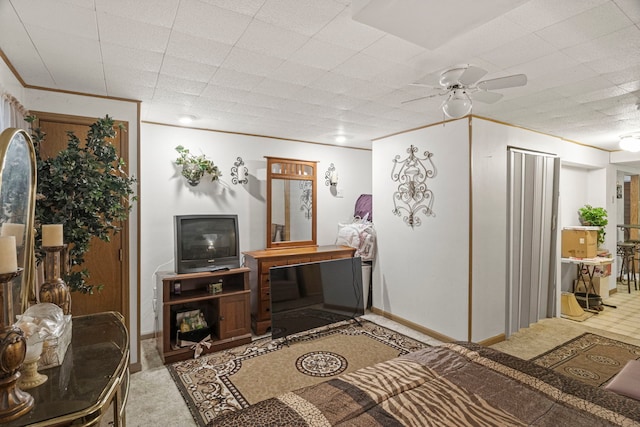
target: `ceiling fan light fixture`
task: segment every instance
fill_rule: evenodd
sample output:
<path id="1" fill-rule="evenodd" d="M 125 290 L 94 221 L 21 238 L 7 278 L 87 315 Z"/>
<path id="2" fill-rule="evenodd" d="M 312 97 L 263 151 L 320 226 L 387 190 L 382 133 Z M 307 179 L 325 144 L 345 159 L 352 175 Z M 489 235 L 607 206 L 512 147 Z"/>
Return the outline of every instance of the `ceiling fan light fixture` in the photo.
<path id="1" fill-rule="evenodd" d="M 624 135 L 620 139 L 619 145 L 622 150 L 632 152 L 640 152 L 640 135 Z"/>
<path id="2" fill-rule="evenodd" d="M 472 106 L 472 102 L 470 98 L 467 93 L 463 90 L 454 90 L 450 96 L 444 104 L 442 108 L 444 113 L 450 118 L 456 119 L 463 117 L 467 115 L 471 112 Z"/>

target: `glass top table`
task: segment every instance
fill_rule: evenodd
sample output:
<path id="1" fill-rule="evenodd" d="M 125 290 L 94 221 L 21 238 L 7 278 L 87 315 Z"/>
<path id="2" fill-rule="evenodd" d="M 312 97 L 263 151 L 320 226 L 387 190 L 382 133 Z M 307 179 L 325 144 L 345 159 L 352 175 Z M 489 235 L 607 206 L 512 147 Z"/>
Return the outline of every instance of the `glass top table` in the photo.
<path id="1" fill-rule="evenodd" d="M 72 339 L 61 366 L 40 370 L 49 377 L 44 384 L 26 391 L 34 397 L 35 404 L 32 410 L 23 416 L 3 425 L 8 427 L 21 426 L 58 426 L 75 425 L 88 426 L 97 425 L 113 402 L 114 425 L 119 426 L 124 416 L 124 406 L 128 391 L 129 337 L 121 315 L 115 311 L 72 318 Z"/>

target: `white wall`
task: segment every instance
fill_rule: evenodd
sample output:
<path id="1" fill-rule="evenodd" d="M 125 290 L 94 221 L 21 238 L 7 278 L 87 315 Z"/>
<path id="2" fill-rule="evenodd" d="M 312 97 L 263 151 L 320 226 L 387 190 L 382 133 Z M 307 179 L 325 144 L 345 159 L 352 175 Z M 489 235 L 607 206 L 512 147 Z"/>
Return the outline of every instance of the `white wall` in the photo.
<path id="1" fill-rule="evenodd" d="M 0 91 L 3 90 L 8 93 L 15 97 L 21 104 L 25 105 L 25 90 L 21 84 L 16 78 L 4 61 L 0 60 Z"/>
<path id="2" fill-rule="evenodd" d="M 238 215 L 240 227 L 239 234 L 241 251 L 265 249 L 266 243 L 266 155 L 317 161 L 318 219 L 317 236 L 319 245 L 335 244 L 338 223 L 352 220 L 356 198 L 362 193 L 371 193 L 371 151 L 275 139 L 198 130 L 143 123 L 141 129 L 141 302 L 142 334 L 154 332 L 154 292 L 156 271 L 173 271 L 174 264 L 173 216 L 178 214 L 231 213 Z M 211 182 L 205 177 L 197 187 L 190 187 L 180 173 L 181 169 L 174 164 L 177 154 L 174 148 L 181 144 L 195 154 L 203 153 L 221 168 L 223 175 L 219 182 Z M 230 171 L 237 157 L 242 157 L 249 171 L 250 176 L 248 185 L 232 185 Z M 332 162 L 340 177 L 339 188 L 344 194 L 343 198 L 334 197 L 330 192 L 330 187 L 325 186 L 324 176 Z"/>
<path id="3" fill-rule="evenodd" d="M 563 165 L 561 169 L 561 180 L 559 190 L 562 201 L 562 207 L 559 213 L 559 223 L 561 227 L 580 225 L 577 210 L 586 204 L 586 196 L 589 192 L 589 188 L 588 184 L 589 178 L 589 170 L 573 166 Z"/>
<path id="4" fill-rule="evenodd" d="M 438 125 L 378 140 L 373 142 L 373 210 L 378 242 L 378 255 L 374 267 L 373 296 L 373 306 L 447 336 L 467 340 L 468 298 L 469 197 L 469 137 L 468 120 L 464 119 L 442 125 Z M 419 212 L 423 225 L 413 228 L 404 223 L 402 218 L 393 214 L 394 202 L 393 196 L 399 185 L 391 179 L 394 158 L 405 159 L 410 144 L 418 148 L 417 156 L 422 158 L 425 151 L 432 151 L 437 173 L 435 177 L 427 180 L 427 186 L 434 192 L 433 210 L 436 216 L 430 218 Z"/>
<path id="5" fill-rule="evenodd" d="M 472 340 L 478 341 L 497 336 L 505 331 L 506 259 L 507 223 L 507 146 L 559 155 L 562 162 L 568 161 L 574 166 L 590 169 L 605 169 L 608 165 L 609 156 L 607 152 L 568 142 L 561 139 L 515 127 L 507 126 L 474 117 L 473 122 L 472 148 L 473 156 L 473 259 L 472 263 L 473 285 Z M 599 194 L 607 191 L 606 176 L 601 172 L 593 175 L 604 182 L 587 181 L 594 187 L 582 195 L 584 202 L 579 202 L 580 194 L 571 194 L 565 207 L 565 192 L 560 193 L 559 204 L 560 215 L 570 216 L 575 204 L 583 205 L 591 200 L 604 201 L 607 196 Z M 572 174 L 565 178 L 566 167 L 561 169 L 560 188 L 565 188 L 564 179 L 576 179 Z M 574 191 L 582 192 L 581 186 Z M 560 275 L 560 264 L 556 268 Z"/>
<path id="6" fill-rule="evenodd" d="M 90 117 L 103 117 L 107 114 L 117 120 L 127 121 L 129 125 L 127 132 L 129 145 L 128 160 L 129 174 L 135 177 L 140 177 L 137 168 L 137 142 L 139 129 L 137 109 L 137 103 L 101 98 L 56 92 L 31 89 L 25 89 L 25 105 L 29 110 Z M 130 306 L 129 306 L 131 349 L 131 363 L 137 363 L 138 351 L 137 337 L 139 332 L 137 279 L 138 269 L 138 260 L 137 235 L 138 231 L 137 216 L 138 203 L 134 203 L 129 222 L 129 263 L 130 267 L 129 281 L 130 285 L 129 296 Z"/>
<path id="7" fill-rule="evenodd" d="M 560 173 L 559 226 L 576 224 L 575 211 L 586 203 L 603 205 L 608 201 L 609 157 L 607 152 L 572 143 L 547 135 L 478 118 L 473 118 L 471 139 L 468 133 L 466 120 L 431 127 L 379 140 L 373 143 L 373 181 L 375 220 L 378 235 L 379 251 L 374 273 L 373 302 L 375 307 L 452 338 L 479 341 L 498 336 L 505 332 L 506 292 L 507 190 L 507 147 L 513 147 L 559 155 L 563 166 Z M 435 153 L 434 160 L 438 168 L 438 176 L 428 183 L 435 193 L 435 218 L 424 218 L 422 226 L 412 230 L 391 213 L 393 206 L 392 195 L 396 188 L 390 177 L 393 156 L 400 155 L 403 159 L 410 144 Z M 469 170 L 472 184 L 472 235 L 469 230 Z M 469 254 L 470 234 L 472 238 L 472 290 L 469 296 Z M 471 301 L 472 330 L 468 331 L 469 301 Z M 469 142 L 471 142 L 472 166 L 468 164 Z M 560 275 L 560 261 L 555 268 Z M 607 203 L 606 209 L 616 209 Z"/>

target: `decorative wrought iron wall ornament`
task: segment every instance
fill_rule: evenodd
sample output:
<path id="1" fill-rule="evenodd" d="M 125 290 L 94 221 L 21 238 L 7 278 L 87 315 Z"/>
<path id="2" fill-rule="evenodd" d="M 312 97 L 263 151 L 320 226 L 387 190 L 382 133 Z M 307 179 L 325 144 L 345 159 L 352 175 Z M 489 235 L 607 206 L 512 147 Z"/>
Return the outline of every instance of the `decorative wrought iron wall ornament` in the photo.
<path id="1" fill-rule="evenodd" d="M 237 157 L 237 161 L 234 162 L 234 166 L 231 168 L 231 172 L 232 182 L 234 185 L 241 184 L 248 184 L 248 168 L 244 165 L 245 163 L 241 157 Z M 243 174 L 241 179 L 240 174 Z"/>
<path id="2" fill-rule="evenodd" d="M 412 145 L 405 151 L 409 154 L 407 158 L 400 160 L 400 155 L 396 155 L 393 160 L 394 164 L 391 175 L 392 180 L 399 183 L 397 191 L 393 193 L 394 205 L 393 213 L 398 216 L 402 216 L 404 212 L 403 221 L 413 228 L 421 225 L 422 221 L 417 215 L 420 211 L 427 216 L 436 216 L 432 209 L 434 196 L 433 193 L 427 186 L 426 179 L 435 177 L 437 172 L 435 165 L 432 160 L 433 153 L 425 151 L 422 158 L 417 157 L 418 148 Z M 398 206 L 398 202 L 405 205 Z"/>
<path id="3" fill-rule="evenodd" d="M 325 186 L 328 186 L 337 185 L 337 174 L 335 171 L 335 167 L 333 163 L 330 163 L 330 165 L 328 169 L 325 173 Z"/>
<path id="4" fill-rule="evenodd" d="M 312 190 L 313 186 L 312 181 L 305 180 L 299 182 L 299 187 L 302 191 L 300 198 L 301 205 L 300 210 L 303 211 L 306 219 L 311 219 L 312 213 L 311 214 L 312 206 Z"/>

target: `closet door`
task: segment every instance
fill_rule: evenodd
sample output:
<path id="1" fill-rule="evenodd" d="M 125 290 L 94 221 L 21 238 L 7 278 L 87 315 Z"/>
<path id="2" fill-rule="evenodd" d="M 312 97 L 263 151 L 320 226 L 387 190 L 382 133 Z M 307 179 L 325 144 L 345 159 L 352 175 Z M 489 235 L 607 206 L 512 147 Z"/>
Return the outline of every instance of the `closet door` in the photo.
<path id="1" fill-rule="evenodd" d="M 506 337 L 536 322 L 540 319 L 553 316 L 555 311 L 556 281 L 556 233 L 558 192 L 559 158 L 553 155 L 529 152 L 509 147 L 508 158 L 508 251 L 507 274 L 507 314 Z"/>
<path id="2" fill-rule="evenodd" d="M 104 288 L 91 295 L 73 292 L 71 312 L 74 316 L 97 313 L 107 311 L 116 311 L 124 315 L 128 327 L 129 323 L 129 308 L 128 220 L 121 224 L 122 232 L 112 235 L 109 243 L 93 237 L 90 243 L 90 248 L 86 255 L 83 267 L 88 269 L 90 274 L 88 284 L 103 284 Z M 85 141 L 90 125 L 94 123 L 96 118 L 65 115 L 43 112 L 31 112 L 39 119 L 37 124 L 46 134 L 45 142 L 41 148 L 41 154 L 43 158 L 55 156 L 60 150 L 66 148 L 68 140 L 67 131 L 74 131 L 81 141 Z M 116 148 L 119 154 L 127 162 L 128 147 L 126 133 L 118 130 L 116 138 L 111 142 Z"/>

